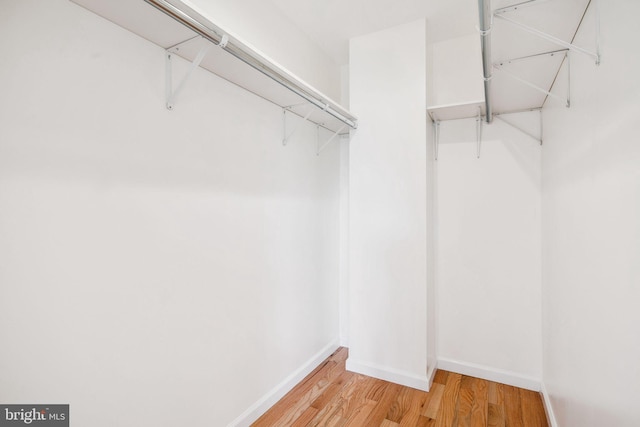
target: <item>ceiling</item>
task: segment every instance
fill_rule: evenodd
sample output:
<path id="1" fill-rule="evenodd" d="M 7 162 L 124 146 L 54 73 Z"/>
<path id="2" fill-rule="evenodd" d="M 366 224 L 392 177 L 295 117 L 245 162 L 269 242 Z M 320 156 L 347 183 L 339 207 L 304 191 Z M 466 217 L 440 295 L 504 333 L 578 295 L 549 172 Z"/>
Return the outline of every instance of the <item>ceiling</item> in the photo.
<path id="1" fill-rule="evenodd" d="M 269 0 L 340 65 L 347 64 L 349 39 L 426 17 L 431 40 L 435 41 L 469 34 L 473 32 L 478 22 L 477 0 L 308 0 Z"/>

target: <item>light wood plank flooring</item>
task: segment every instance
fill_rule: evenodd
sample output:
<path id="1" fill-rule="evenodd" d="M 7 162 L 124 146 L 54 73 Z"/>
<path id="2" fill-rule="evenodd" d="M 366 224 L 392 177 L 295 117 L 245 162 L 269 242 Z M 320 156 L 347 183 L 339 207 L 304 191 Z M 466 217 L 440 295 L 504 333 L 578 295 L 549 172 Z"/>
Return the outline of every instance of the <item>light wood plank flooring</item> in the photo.
<path id="1" fill-rule="evenodd" d="M 478 426 L 507 427 L 548 427 L 540 395 L 535 392 L 441 370 L 437 371 L 432 387 L 429 393 L 346 371 L 345 364 L 348 353 L 347 348 L 340 348 L 251 426 L 256 427 L 290 426 L 295 427 L 309 426 L 420 427 L 474 427 Z"/>

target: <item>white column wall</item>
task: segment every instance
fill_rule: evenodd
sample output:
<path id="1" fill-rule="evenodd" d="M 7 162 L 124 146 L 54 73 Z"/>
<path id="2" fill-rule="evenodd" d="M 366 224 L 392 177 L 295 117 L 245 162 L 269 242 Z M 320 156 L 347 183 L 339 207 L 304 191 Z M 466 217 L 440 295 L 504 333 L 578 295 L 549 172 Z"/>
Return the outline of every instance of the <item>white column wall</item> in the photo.
<path id="1" fill-rule="evenodd" d="M 427 218 L 426 99 L 426 25 L 424 19 L 352 39 L 350 46 L 350 110 L 359 117 L 360 126 L 353 136 L 350 144 L 349 165 L 350 204 L 349 209 L 349 271 L 350 279 L 349 308 L 349 369 L 418 388 L 428 389 L 427 368 Z"/>
<path id="2" fill-rule="evenodd" d="M 0 14 L 0 81 L 4 82 L 0 120 L 0 403 L 70 403 L 72 426 L 198 426 L 245 425 L 338 346 L 338 321 L 340 160 L 337 140 L 316 157 L 315 125 L 303 125 L 285 148 L 282 144 L 282 109 L 202 70 L 195 70 L 171 112 L 164 107 L 164 50 L 67 1 L 6 0 Z"/>
<path id="3" fill-rule="evenodd" d="M 637 19 L 640 14 L 640 2 L 628 0 L 599 1 L 601 21 L 602 63 L 597 67 L 592 59 L 572 53 L 571 74 L 572 105 L 569 110 L 552 100 L 545 110 L 545 145 L 543 151 L 543 367 L 546 396 L 555 416 L 554 425 L 590 427 L 604 426 L 629 427 L 640 425 L 640 363 L 640 309 L 640 175 L 640 52 L 637 45 L 640 35 Z M 595 49 L 594 7 L 584 18 L 576 43 L 588 49 Z M 563 73 L 553 91 L 564 97 L 566 77 Z"/>

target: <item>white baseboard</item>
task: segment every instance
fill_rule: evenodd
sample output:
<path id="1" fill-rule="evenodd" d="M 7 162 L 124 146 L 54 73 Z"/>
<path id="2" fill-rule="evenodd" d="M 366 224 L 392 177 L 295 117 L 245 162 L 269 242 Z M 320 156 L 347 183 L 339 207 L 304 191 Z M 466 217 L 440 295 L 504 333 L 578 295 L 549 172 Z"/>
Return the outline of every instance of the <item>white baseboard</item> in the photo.
<path id="1" fill-rule="evenodd" d="M 538 392 L 541 390 L 541 383 L 540 379 L 527 376 L 512 372 L 485 366 L 443 358 L 438 358 L 438 369 L 444 370 L 497 382 L 530 390 Z"/>
<path id="2" fill-rule="evenodd" d="M 543 401 L 548 422 L 551 427 L 559 427 L 553 411 L 553 407 L 551 403 L 550 397 L 543 382 L 542 381 L 541 388 L 541 393 L 543 397 Z"/>
<path id="3" fill-rule="evenodd" d="M 430 379 L 427 375 L 420 375 L 387 367 L 369 362 L 359 361 L 349 357 L 346 363 L 346 370 L 376 378 L 424 391 L 428 391 L 433 380 L 433 374 Z"/>
<path id="4" fill-rule="evenodd" d="M 339 348 L 337 339 L 321 350 L 315 355 L 266 394 L 252 405 L 243 413 L 230 423 L 226 427 L 247 427 L 254 422 L 300 382 L 319 365 Z"/>

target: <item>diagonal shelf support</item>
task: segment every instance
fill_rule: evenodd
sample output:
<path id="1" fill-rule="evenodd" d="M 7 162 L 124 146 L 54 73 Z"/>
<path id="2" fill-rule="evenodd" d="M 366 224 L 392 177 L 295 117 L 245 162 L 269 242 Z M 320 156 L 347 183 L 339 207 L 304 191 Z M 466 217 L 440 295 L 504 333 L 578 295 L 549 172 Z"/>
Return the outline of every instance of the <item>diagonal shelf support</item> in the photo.
<path id="1" fill-rule="evenodd" d="M 338 131 L 334 132 L 330 138 L 322 145 L 320 145 L 319 132 L 320 134 L 320 127 L 318 124 L 317 129 L 317 144 L 318 146 L 316 154 L 319 155 L 335 138 L 339 136 L 342 131 L 348 126 L 345 123 Z"/>
<path id="2" fill-rule="evenodd" d="M 494 64 L 494 69 L 495 69 L 515 80 L 520 82 L 527 86 L 540 92 L 548 96 L 559 100 L 565 103 L 566 107 L 569 108 L 570 106 L 569 91 L 566 99 L 556 94 L 552 93 L 547 90 L 536 85 L 506 70 L 501 66 L 497 64 Z"/>
<path id="3" fill-rule="evenodd" d="M 172 53 L 166 50 L 166 105 L 167 109 L 172 110 L 173 108 L 175 99 L 182 90 L 196 68 L 198 68 L 200 64 L 206 55 L 211 45 L 209 44 L 200 50 L 193 62 L 191 63 L 187 72 L 178 85 L 175 90 L 173 89 L 172 66 Z"/>
<path id="4" fill-rule="evenodd" d="M 519 22 L 508 17 L 501 13 L 494 13 L 494 17 L 505 21 L 525 31 L 563 47 L 571 51 L 580 53 L 589 56 L 595 60 L 596 65 L 600 65 L 600 58 L 599 47 L 596 52 L 585 49 L 556 37 L 537 29 Z M 596 20 L 599 22 L 598 12 L 596 12 Z"/>
<path id="5" fill-rule="evenodd" d="M 172 110 L 174 105 L 175 99 L 182 90 L 193 73 L 200 65 L 212 46 L 216 46 L 224 48 L 228 42 L 228 36 L 224 34 L 219 44 L 215 45 L 208 43 L 202 48 L 200 50 L 195 58 L 191 63 L 185 75 L 174 90 L 173 87 L 172 64 L 172 50 L 185 43 L 194 39 L 193 37 L 166 50 L 165 60 L 166 68 L 166 105 L 167 109 Z"/>
<path id="6" fill-rule="evenodd" d="M 298 129 L 301 123 L 306 122 L 314 111 L 315 110 L 313 106 L 309 109 L 308 113 L 295 125 L 291 131 L 287 134 L 286 117 L 286 112 L 291 110 L 292 106 L 283 108 L 283 138 L 282 142 L 283 146 L 286 146 L 289 140 L 295 133 Z"/>
<path id="7" fill-rule="evenodd" d="M 439 139 L 440 137 L 440 121 L 436 119 L 432 123 L 433 127 L 434 147 L 434 160 L 438 160 Z"/>
<path id="8" fill-rule="evenodd" d="M 543 132 L 542 123 L 542 111 L 540 108 L 539 112 L 540 118 L 540 136 L 536 136 L 510 121 L 503 117 L 505 114 L 497 114 L 495 117 L 504 123 L 536 141 L 542 146 L 542 130 Z"/>

